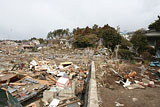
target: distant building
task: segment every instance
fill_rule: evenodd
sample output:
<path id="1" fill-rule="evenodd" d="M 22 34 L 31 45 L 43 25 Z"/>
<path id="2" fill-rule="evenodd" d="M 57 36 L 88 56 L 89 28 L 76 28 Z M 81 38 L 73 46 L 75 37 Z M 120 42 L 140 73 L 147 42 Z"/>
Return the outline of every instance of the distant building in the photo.
<path id="1" fill-rule="evenodd" d="M 10 40 L 5 40 L 1 42 L 0 43 L 1 44 L 6 45 L 17 46 L 19 45 L 15 42 Z"/>
<path id="2" fill-rule="evenodd" d="M 36 45 L 40 45 L 40 44 L 39 40 L 32 40 L 32 42 Z"/>
<path id="3" fill-rule="evenodd" d="M 60 44 L 64 46 L 65 47 L 72 48 L 72 41 L 70 40 L 64 39 L 60 39 Z"/>
<path id="4" fill-rule="evenodd" d="M 153 47 L 154 48 L 159 50 L 160 48 L 160 32 L 154 31 L 146 31 L 145 35 L 147 36 L 147 39 L 149 43 L 149 45 Z"/>
<path id="5" fill-rule="evenodd" d="M 160 58 L 160 32 L 159 32 L 152 30 L 153 31 L 149 30 L 147 31 L 146 31 L 145 35 L 147 36 L 147 40 L 148 40 L 150 46 L 156 49 L 156 54 L 157 58 Z"/>
<path id="6" fill-rule="evenodd" d="M 130 35 L 126 32 L 120 32 L 120 35 L 125 38 L 125 39 L 130 40 Z"/>
<path id="7" fill-rule="evenodd" d="M 33 45 L 23 45 L 23 49 L 26 51 L 32 51 L 33 50 L 35 46 Z"/>
<path id="8" fill-rule="evenodd" d="M 154 30 L 148 30 L 143 33 L 146 35 L 146 36 L 150 46 L 156 49 L 157 51 L 157 49 L 160 50 L 160 32 L 158 32 Z M 130 36 L 128 38 L 130 39 L 133 35 L 135 32 L 128 32 L 130 33 L 126 33 Z"/>
<path id="9" fill-rule="evenodd" d="M 135 32 L 133 31 L 134 32 L 129 32 L 127 33 L 128 37 L 127 37 L 130 41 L 132 37 Z"/>
<path id="10" fill-rule="evenodd" d="M 32 51 L 35 47 L 35 43 L 31 42 L 33 41 L 23 40 L 22 43 L 22 49 L 25 51 Z"/>

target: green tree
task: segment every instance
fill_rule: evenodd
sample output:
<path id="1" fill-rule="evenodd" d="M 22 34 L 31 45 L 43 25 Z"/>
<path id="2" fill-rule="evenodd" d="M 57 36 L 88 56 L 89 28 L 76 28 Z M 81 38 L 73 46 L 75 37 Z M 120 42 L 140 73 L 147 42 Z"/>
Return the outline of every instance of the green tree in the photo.
<path id="1" fill-rule="evenodd" d="M 118 34 L 116 30 L 110 28 L 106 28 L 106 29 L 102 31 L 103 45 L 104 43 L 105 47 L 113 49 L 111 50 L 113 51 L 116 46 L 117 45 L 121 43 L 122 39 L 121 35 L 119 33 Z"/>
<path id="2" fill-rule="evenodd" d="M 82 32 L 82 35 L 85 35 L 92 34 L 92 29 L 87 26 Z"/>
<path id="3" fill-rule="evenodd" d="M 92 28 L 93 30 L 97 30 L 98 29 L 98 25 L 96 24 L 94 24 Z"/>
<path id="4" fill-rule="evenodd" d="M 61 37 L 65 35 L 65 36 L 69 36 L 70 34 L 68 27 L 67 29 L 59 29 L 52 31 L 54 32 L 49 32 L 47 36 L 47 39 L 52 39 L 56 37 Z"/>
<path id="5" fill-rule="evenodd" d="M 131 43 L 133 44 L 133 48 L 136 50 L 136 54 L 138 55 L 145 51 L 146 48 L 148 44 L 147 37 L 142 33 L 143 32 L 139 30 L 137 31 L 133 34 L 133 35 L 131 39 Z"/>
<path id="6" fill-rule="evenodd" d="M 66 29 L 64 29 L 64 34 L 67 36 L 71 35 L 70 34 L 70 32 L 68 28 Z"/>
<path id="7" fill-rule="evenodd" d="M 132 46 L 131 42 L 126 39 L 123 37 L 122 38 L 122 42 L 120 44 L 120 49 L 130 49 L 128 48 Z"/>
<path id="8" fill-rule="evenodd" d="M 33 37 L 29 40 L 33 41 L 31 40 L 37 40 L 37 38 L 36 37 Z"/>
<path id="9" fill-rule="evenodd" d="M 49 32 L 47 36 L 47 39 L 53 39 L 54 35 L 53 32 Z"/>
<path id="10" fill-rule="evenodd" d="M 132 52 L 127 49 L 119 49 L 118 54 L 121 56 L 119 57 L 129 60 L 127 59 L 132 59 Z"/>
<path id="11" fill-rule="evenodd" d="M 133 46 L 132 45 L 131 42 L 126 39 L 123 37 L 122 38 L 122 42 L 120 44 L 120 48 L 118 52 L 119 56 L 122 58 L 127 59 L 131 59 L 132 57 L 132 53 L 129 49 L 129 47 Z"/>
<path id="12" fill-rule="evenodd" d="M 75 36 L 73 43 L 74 47 L 80 48 L 93 47 L 95 46 L 97 41 L 98 41 L 98 39 L 97 35 L 93 34 L 89 34 L 84 36 L 83 35 L 79 35 Z"/>
<path id="13" fill-rule="evenodd" d="M 44 42 L 43 38 L 39 38 L 38 41 L 39 39 L 40 44 L 43 44 L 45 41 Z"/>
<path id="14" fill-rule="evenodd" d="M 159 15 L 157 21 L 156 19 L 154 23 L 150 24 L 148 28 L 151 30 L 153 30 L 160 31 L 160 17 Z"/>

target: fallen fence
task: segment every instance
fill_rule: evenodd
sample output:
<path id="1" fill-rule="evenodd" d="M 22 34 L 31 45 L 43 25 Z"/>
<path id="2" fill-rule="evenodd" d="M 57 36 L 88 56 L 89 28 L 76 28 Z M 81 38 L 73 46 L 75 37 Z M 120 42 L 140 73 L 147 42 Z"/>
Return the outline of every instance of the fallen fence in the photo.
<path id="1" fill-rule="evenodd" d="M 99 107 L 98 101 L 97 88 L 96 79 L 95 74 L 96 70 L 95 69 L 95 64 L 93 60 L 91 63 L 90 70 L 90 72 L 88 73 L 90 73 L 88 77 L 88 85 L 86 89 L 86 94 L 85 99 L 87 102 L 86 101 L 84 106 L 87 107 Z"/>

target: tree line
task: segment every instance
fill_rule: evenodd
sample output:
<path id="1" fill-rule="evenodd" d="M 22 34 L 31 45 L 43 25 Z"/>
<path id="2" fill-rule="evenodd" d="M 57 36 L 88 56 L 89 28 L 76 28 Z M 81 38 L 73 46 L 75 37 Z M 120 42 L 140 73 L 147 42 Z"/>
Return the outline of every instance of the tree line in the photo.
<path id="1" fill-rule="evenodd" d="M 93 47 L 97 47 L 100 40 L 103 44 L 103 46 L 108 48 L 114 51 L 115 47 L 118 45 L 120 45 L 120 50 L 124 56 L 124 57 L 128 57 L 130 55 L 129 48 L 130 47 L 132 46 L 136 51 L 136 54 L 139 55 L 145 51 L 146 51 L 148 44 L 147 38 L 145 35 L 145 31 L 141 29 L 136 31 L 131 38 L 130 41 L 129 41 L 120 35 L 120 34 L 115 28 L 110 26 L 107 24 L 102 27 L 101 27 L 96 24 L 95 23 L 92 27 L 78 28 L 80 27 L 74 28 L 72 32 L 69 31 L 69 29 L 59 29 L 49 32 L 47 36 L 47 39 L 53 39 L 57 37 L 69 36 L 73 36 L 73 40 L 72 43 L 75 48 L 80 48 Z M 160 17 L 159 15 L 157 20 L 156 20 L 148 26 L 149 30 L 153 30 L 160 31 Z M 127 53 L 126 55 L 124 54 Z"/>
<path id="2" fill-rule="evenodd" d="M 53 39 L 57 37 L 61 37 L 70 35 L 69 29 L 68 28 L 66 29 L 59 29 L 52 31 L 49 32 L 47 36 L 47 39 Z"/>

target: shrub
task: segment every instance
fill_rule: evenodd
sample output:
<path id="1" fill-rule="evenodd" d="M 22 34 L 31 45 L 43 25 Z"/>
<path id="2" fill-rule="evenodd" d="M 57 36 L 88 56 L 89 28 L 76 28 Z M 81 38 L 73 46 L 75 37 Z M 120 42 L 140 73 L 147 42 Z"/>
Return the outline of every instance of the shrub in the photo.
<path id="1" fill-rule="evenodd" d="M 130 63 L 132 64 L 136 64 L 138 62 L 134 60 L 131 60 Z"/>
<path id="2" fill-rule="evenodd" d="M 126 39 L 123 37 L 122 38 L 122 42 L 120 44 L 120 49 L 129 49 L 127 48 L 132 46 L 131 42 Z"/>
<path id="3" fill-rule="evenodd" d="M 132 59 L 132 52 L 128 51 L 130 50 L 124 49 L 119 49 L 119 52 L 118 52 L 121 58 L 126 59 Z"/>
<path id="4" fill-rule="evenodd" d="M 34 46 L 32 49 L 32 52 L 36 52 L 37 50 Z"/>
<path id="5" fill-rule="evenodd" d="M 143 52 L 142 54 L 142 58 L 145 60 L 150 60 L 151 58 L 151 54 L 148 52 Z"/>
<path id="6" fill-rule="evenodd" d="M 144 64 L 149 65 L 150 63 L 150 61 L 148 60 L 144 60 Z"/>

